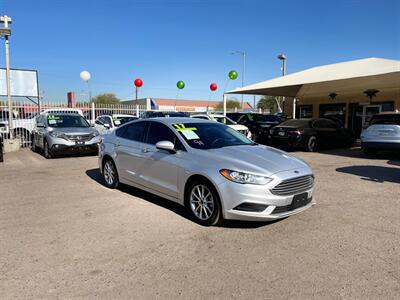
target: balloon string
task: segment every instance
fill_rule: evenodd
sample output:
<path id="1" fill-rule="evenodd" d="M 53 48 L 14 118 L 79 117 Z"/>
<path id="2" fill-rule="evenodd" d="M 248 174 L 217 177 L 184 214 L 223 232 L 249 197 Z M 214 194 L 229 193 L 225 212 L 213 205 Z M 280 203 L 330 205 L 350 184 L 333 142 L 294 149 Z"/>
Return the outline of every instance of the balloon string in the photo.
<path id="1" fill-rule="evenodd" d="M 179 99 L 180 90 L 178 89 L 176 97 L 176 99 Z"/>

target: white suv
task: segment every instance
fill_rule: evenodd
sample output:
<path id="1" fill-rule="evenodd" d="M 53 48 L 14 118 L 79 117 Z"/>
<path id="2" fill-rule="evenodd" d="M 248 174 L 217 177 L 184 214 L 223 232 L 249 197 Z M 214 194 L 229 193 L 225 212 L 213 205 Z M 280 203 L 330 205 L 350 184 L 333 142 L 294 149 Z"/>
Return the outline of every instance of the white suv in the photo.
<path id="1" fill-rule="evenodd" d="M 368 127 L 361 132 L 361 140 L 362 148 L 365 154 L 370 155 L 376 154 L 377 151 L 382 150 L 400 150 L 400 112 L 386 112 L 379 114 L 375 115 L 372 117 Z"/>
<path id="2" fill-rule="evenodd" d="M 194 114 L 196 115 L 191 115 L 192 118 L 196 118 L 201 119 L 210 120 L 225 124 L 226 125 L 238 131 L 243 134 L 250 139 L 252 138 L 252 135 L 249 129 L 244 125 L 238 124 L 231 119 L 221 114 Z"/>

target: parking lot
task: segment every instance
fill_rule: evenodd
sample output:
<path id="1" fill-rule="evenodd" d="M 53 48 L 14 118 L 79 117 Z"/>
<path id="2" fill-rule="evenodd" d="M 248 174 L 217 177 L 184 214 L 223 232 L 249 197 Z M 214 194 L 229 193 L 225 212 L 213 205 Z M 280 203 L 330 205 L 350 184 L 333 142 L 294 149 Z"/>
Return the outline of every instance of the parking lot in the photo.
<path id="1" fill-rule="evenodd" d="M 6 162 L 0 165 L 0 287 L 2 299 L 17 298 L 110 298 L 114 299 L 175 298 L 207 299 L 216 298 L 274 299 L 279 298 L 317 298 L 400 299 L 400 159 L 394 155 L 384 155 L 374 159 L 367 159 L 357 147 L 349 150 L 333 150 L 320 153 L 294 153 L 311 164 L 316 176 L 316 205 L 303 213 L 272 223 L 230 222 L 221 227 L 203 227 L 189 220 L 183 208 L 168 201 L 124 185 L 117 191 L 103 187 L 97 165 L 97 157 L 70 157 L 47 160 L 40 155 L 27 150 L 6 155 Z"/>

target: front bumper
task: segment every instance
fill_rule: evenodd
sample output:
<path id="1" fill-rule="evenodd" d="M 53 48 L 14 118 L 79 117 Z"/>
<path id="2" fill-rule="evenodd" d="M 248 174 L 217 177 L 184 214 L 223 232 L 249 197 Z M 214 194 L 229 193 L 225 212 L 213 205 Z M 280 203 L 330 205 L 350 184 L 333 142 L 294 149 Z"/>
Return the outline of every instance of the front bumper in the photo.
<path id="1" fill-rule="evenodd" d="M 274 180 L 266 185 L 239 184 L 226 180 L 218 186 L 219 194 L 222 202 L 223 214 L 225 219 L 250 221 L 264 221 L 280 219 L 299 213 L 309 208 L 316 203 L 313 198 L 314 187 L 298 194 L 306 194 L 307 200 L 304 205 L 291 210 L 290 208 L 295 195 L 283 196 L 273 195 L 270 190 L 283 180 L 293 178 L 293 170 L 288 171 L 280 172 L 270 177 Z M 243 205 L 243 203 L 263 206 L 262 211 L 253 211 L 237 210 L 238 206 Z M 311 175 L 307 169 L 301 170 L 299 176 Z"/>
<path id="2" fill-rule="evenodd" d="M 100 142 L 100 136 L 96 136 L 88 141 L 74 141 L 58 138 L 53 137 L 48 139 L 49 146 L 52 152 L 56 154 L 59 153 L 67 154 L 80 153 L 98 153 L 98 146 Z"/>

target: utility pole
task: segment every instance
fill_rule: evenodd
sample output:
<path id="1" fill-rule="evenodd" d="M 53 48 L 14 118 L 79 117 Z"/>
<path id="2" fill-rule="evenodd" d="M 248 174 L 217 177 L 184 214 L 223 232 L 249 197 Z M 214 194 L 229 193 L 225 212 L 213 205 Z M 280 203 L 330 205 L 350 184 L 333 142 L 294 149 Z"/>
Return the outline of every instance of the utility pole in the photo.
<path id="1" fill-rule="evenodd" d="M 11 97 L 10 73 L 9 52 L 9 37 L 11 34 L 11 28 L 10 30 L 8 26 L 12 21 L 12 19 L 6 15 L 0 17 L 0 23 L 4 23 L 4 27 L 0 29 L 0 37 L 4 36 L 5 40 L 5 44 L 6 66 L 6 83 L 7 89 L 8 111 L 8 116 L 9 114 L 8 123 L 9 129 L 10 139 L 13 139 L 14 135 L 13 124 L 13 111 Z"/>

